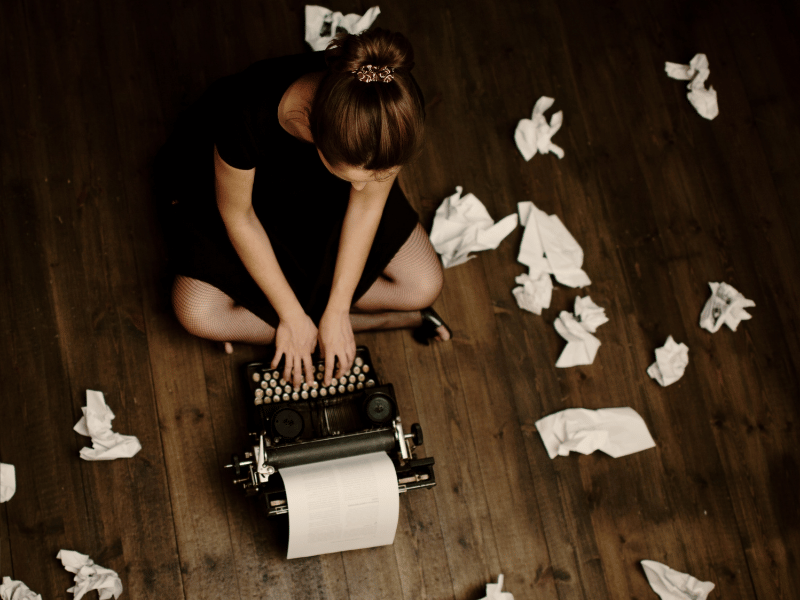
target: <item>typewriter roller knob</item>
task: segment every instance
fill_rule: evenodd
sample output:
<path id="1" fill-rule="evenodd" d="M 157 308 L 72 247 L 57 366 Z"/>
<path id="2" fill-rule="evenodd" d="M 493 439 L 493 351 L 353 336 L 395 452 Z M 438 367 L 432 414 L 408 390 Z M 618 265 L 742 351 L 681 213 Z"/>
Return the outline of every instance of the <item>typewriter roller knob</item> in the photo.
<path id="1" fill-rule="evenodd" d="M 411 427 L 411 431 L 412 433 L 411 438 L 415 446 L 421 446 L 423 443 L 423 436 L 422 429 L 419 423 L 414 423 Z"/>

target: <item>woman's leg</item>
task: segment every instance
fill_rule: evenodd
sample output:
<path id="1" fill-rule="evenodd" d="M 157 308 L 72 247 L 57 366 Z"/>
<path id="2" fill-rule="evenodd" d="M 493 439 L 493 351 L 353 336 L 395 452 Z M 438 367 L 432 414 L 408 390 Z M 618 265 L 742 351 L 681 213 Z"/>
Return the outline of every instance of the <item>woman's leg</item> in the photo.
<path id="1" fill-rule="evenodd" d="M 179 321 L 189 333 L 207 339 L 226 342 L 226 352 L 231 350 L 227 342 L 236 341 L 252 344 L 268 344 L 274 341 L 275 329 L 245 308 L 236 304 L 232 298 L 211 284 L 193 278 L 178 275 L 173 285 L 172 296 L 173 308 Z"/>
<path id="2" fill-rule="evenodd" d="M 354 305 L 358 312 L 351 313 L 351 321 L 355 331 L 382 329 L 412 328 L 422 325 L 421 310 L 430 307 L 440 294 L 443 286 L 443 273 L 441 263 L 422 225 L 417 226 L 378 279 Z M 443 340 L 449 339 L 450 334 L 445 325 L 437 328 L 438 337 Z"/>

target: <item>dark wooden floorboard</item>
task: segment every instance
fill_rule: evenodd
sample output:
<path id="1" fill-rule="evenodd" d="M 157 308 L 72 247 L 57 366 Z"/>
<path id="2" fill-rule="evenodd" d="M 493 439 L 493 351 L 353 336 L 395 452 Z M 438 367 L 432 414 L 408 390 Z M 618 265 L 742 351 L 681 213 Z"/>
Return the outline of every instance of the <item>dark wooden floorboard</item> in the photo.
<path id="1" fill-rule="evenodd" d="M 767 600 L 800 598 L 799 409 L 800 207 L 800 109 L 800 9 L 788 0 L 589 2 L 584 0 L 395 2 L 382 5 L 378 25 L 407 33 L 417 52 L 415 73 L 428 101 L 427 147 L 401 175 L 402 186 L 428 227 L 438 204 L 459 185 L 480 198 L 497 220 L 528 199 L 560 218 L 583 246 L 592 286 L 578 291 L 556 284 L 552 306 L 541 317 L 518 310 L 510 291 L 524 267 L 516 262 L 520 229 L 497 248 L 445 273 L 445 291 L 435 305 L 456 334 L 452 343 L 422 348 L 405 332 L 360 333 L 384 379 L 394 384 L 405 424 L 422 423 L 426 439 L 421 454 L 436 457 L 437 488 L 401 496 L 396 542 L 389 547 L 285 561 L 287 526 L 266 519 L 231 483 L 224 466 L 245 441 L 242 364 L 271 357 L 268 349 L 238 345 L 233 356 L 184 332 L 170 313 L 168 273 L 150 180 L 152 160 L 178 115 L 213 81 L 266 57 L 303 52 L 304 4 L 290 0 L 257 3 L 60 0 L 11 0 L 0 7 L 0 280 L 4 286 L 0 308 L 0 460 L 17 466 L 18 493 L 0 508 L 0 575 L 23 580 L 46 598 L 64 598 L 72 580 L 54 557 L 60 548 L 79 550 L 120 573 L 129 598 L 476 599 L 500 572 L 516 598 L 603 599 L 653 597 L 638 561 L 651 558 L 718 585 L 711 597 Z M 601 454 L 548 459 L 534 421 L 564 408 L 630 406 L 644 416 L 657 448 L 615 460 Z M 77 451 L 89 441 L 73 432 L 88 388 L 102 391 L 115 414 L 114 430 L 138 436 L 144 448 L 134 459 L 103 463 L 81 462 Z M 603 344 L 594 365 L 561 370 L 553 366 L 564 344 L 551 325 L 556 315 L 588 293 L 611 319 L 597 331 Z M 553 96 L 565 122 L 553 141 L 565 149 L 565 159 L 546 154 L 525 162 L 513 145 L 513 130 L 541 95 Z M 757 303 L 751 320 L 712 335 L 697 325 L 710 281 L 728 281 Z M 697 51 L 707 53 L 721 114 L 714 122 L 702 119 L 687 102 L 685 84 L 665 77 L 664 61 L 688 62 Z M 663 389 L 644 373 L 668 335 L 690 346 L 690 363 L 683 380 Z M 361 13 L 371 4 L 347 0 L 330 8 Z"/>

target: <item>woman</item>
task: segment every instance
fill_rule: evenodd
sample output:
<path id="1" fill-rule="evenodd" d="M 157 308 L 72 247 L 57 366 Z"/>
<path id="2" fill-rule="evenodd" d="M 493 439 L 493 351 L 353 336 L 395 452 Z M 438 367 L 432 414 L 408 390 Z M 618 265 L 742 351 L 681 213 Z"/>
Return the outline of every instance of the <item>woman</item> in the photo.
<path id="1" fill-rule="evenodd" d="M 168 239 L 171 261 L 178 274 L 173 285 L 173 306 L 180 322 L 190 333 L 213 340 L 241 342 L 276 345 L 273 369 L 284 358 L 284 378 L 297 385 L 313 381 L 311 355 L 317 345 L 326 362 L 324 381 L 328 384 L 338 361 L 337 377 L 350 368 L 355 354 L 354 331 L 414 327 L 417 340 L 450 339 L 451 331 L 430 306 L 440 294 L 443 280 L 441 265 L 417 217 L 396 182 L 398 171 L 416 155 L 422 142 L 424 115 L 423 96 L 411 74 L 414 52 L 404 35 L 375 29 L 356 36 L 344 34 L 333 40 L 325 52 L 260 61 L 241 73 L 217 81 L 183 117 L 158 159 L 162 191 L 170 199 Z"/>

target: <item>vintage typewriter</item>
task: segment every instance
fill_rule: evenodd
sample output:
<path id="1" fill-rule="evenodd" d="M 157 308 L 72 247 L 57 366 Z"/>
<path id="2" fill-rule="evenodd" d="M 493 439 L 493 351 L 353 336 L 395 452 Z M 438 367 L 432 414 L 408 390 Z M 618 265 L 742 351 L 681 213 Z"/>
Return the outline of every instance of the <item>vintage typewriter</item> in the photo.
<path id="1" fill-rule="evenodd" d="M 399 492 L 435 486 L 434 458 L 415 458 L 415 448 L 424 442 L 420 424 L 412 424 L 410 435 L 404 433 L 392 385 L 380 382 L 366 346 L 358 346 L 353 367 L 340 378 L 333 380 L 329 386 L 323 386 L 324 360 L 315 361 L 315 382 L 297 389 L 282 378 L 281 369 L 271 369 L 269 364 L 256 362 L 245 365 L 248 390 L 248 448 L 242 456 L 234 455 L 231 464 L 225 466 L 233 471 L 235 484 L 241 485 L 248 496 L 256 496 L 264 505 L 269 516 L 288 513 L 286 495 L 280 474 L 282 468 L 376 452 L 386 452 L 395 464 Z"/>

